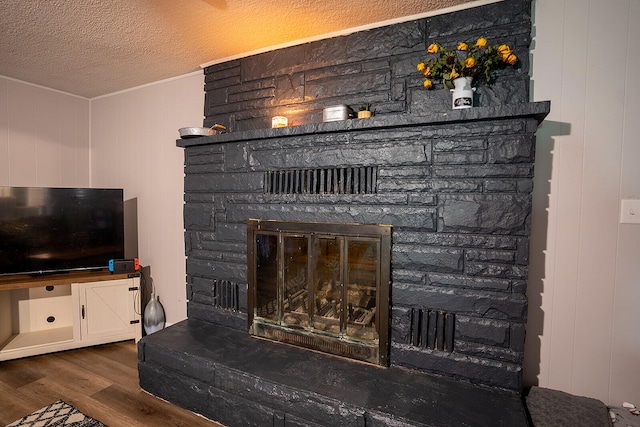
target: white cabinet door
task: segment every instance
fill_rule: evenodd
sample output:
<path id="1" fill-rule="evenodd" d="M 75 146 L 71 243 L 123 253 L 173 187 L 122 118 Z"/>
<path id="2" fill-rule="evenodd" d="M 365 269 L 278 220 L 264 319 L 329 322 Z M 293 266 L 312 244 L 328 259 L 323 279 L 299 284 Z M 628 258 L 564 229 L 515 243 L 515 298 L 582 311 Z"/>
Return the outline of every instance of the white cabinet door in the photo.
<path id="1" fill-rule="evenodd" d="M 137 338 L 137 330 L 141 328 L 139 310 L 139 278 L 86 283 L 80 285 L 81 340 L 96 343 L 114 341 L 120 339 L 126 339 Z"/>

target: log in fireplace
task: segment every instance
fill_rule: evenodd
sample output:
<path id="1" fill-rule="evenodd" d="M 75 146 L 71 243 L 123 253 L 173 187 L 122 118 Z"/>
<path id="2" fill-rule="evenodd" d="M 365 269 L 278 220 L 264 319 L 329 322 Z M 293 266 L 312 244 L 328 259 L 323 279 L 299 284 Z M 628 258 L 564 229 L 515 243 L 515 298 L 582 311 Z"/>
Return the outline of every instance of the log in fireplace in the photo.
<path id="1" fill-rule="evenodd" d="M 250 334 L 270 339 L 385 366 L 388 364 L 390 258 L 391 254 L 391 227 L 382 225 L 265 221 L 250 219 L 247 226 L 248 321 Z"/>

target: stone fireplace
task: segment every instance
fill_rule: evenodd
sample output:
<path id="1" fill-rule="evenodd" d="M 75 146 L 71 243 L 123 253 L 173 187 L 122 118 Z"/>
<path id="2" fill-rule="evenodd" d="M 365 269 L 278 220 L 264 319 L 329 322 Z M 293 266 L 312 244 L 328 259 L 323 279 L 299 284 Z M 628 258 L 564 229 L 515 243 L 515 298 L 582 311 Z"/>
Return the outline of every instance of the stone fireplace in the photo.
<path id="1" fill-rule="evenodd" d="M 247 222 L 256 217 L 261 225 L 276 224 L 268 231 L 274 235 L 285 224 L 333 223 L 338 224 L 386 224 L 392 226 L 388 323 L 378 330 L 389 335 L 389 363 L 515 390 L 520 390 L 527 306 L 526 286 L 535 132 L 549 105 L 545 103 L 530 103 L 516 106 L 483 107 L 418 116 L 401 115 L 273 129 L 239 132 L 177 142 L 185 148 L 185 224 L 188 253 L 187 266 L 191 292 L 188 307 L 189 318 L 225 325 L 246 332 L 253 323 L 257 300 L 249 312 L 248 282 L 259 279 L 247 266 L 255 246 L 248 244 Z M 330 190 L 309 193 L 303 189 L 272 192 L 269 176 L 297 171 L 331 171 L 364 168 L 371 170 L 371 192 L 353 193 Z M 290 234 L 300 237 L 302 230 L 294 227 Z"/>
<path id="2" fill-rule="evenodd" d="M 413 426 L 407 411 L 392 408 L 382 414 L 357 398 L 372 393 L 369 389 L 344 397 L 338 390 L 355 390 L 373 380 L 379 385 L 381 397 L 391 392 L 410 403 L 417 392 L 439 401 L 439 410 L 454 403 L 469 409 L 468 402 L 460 402 L 459 390 L 443 393 L 441 383 L 418 392 L 405 385 L 387 385 L 383 378 L 402 378 L 412 372 L 406 382 L 433 381 L 432 375 L 481 385 L 472 393 L 483 408 L 474 408 L 475 414 L 520 404 L 527 301 L 526 282 L 535 132 L 549 108 L 548 103 L 529 103 L 515 106 L 484 107 L 424 115 L 395 115 L 368 119 L 231 133 L 177 142 L 185 148 L 185 219 L 189 289 L 188 320 L 142 339 L 141 384 L 148 391 L 229 425 L 263 425 L 264 419 L 279 416 L 316 422 L 292 425 L 387 425 L 398 417 Z M 279 328 L 277 320 L 285 317 L 285 302 L 304 287 L 293 289 L 285 296 L 272 291 L 250 297 L 248 282 L 277 278 L 279 273 L 266 273 L 279 257 L 260 260 L 261 269 L 247 268 L 256 253 L 260 232 L 271 236 L 270 254 L 288 235 L 296 253 L 310 246 L 300 240 L 308 232 L 297 226 L 319 223 L 340 224 L 341 230 L 313 230 L 317 236 L 339 235 L 344 245 L 356 231 L 343 229 L 349 224 L 390 224 L 390 275 L 388 321 L 376 327 L 381 334 L 388 333 L 388 361 L 377 362 L 390 368 L 366 367 L 362 363 L 297 347 L 309 330 L 293 324 L 300 334 L 281 343 L 252 338 L 248 331 L 255 326 L 256 312 L 273 335 Z M 319 194 L 296 191 L 271 192 L 268 177 L 280 171 L 363 168 L 375 169 L 372 192 L 353 194 L 331 191 Z M 255 424 L 235 418 L 239 406 L 252 405 L 260 401 Z M 282 405 L 302 393 L 317 404 L 293 410 Z M 487 386 L 513 391 L 480 399 Z M 343 369 L 340 380 L 328 386 L 325 373 Z M 509 411 L 511 417 L 527 418 L 521 405 Z M 307 310 L 333 308 L 328 297 L 322 307 L 307 304 Z M 340 283 L 355 283 L 336 267 Z M 527 425 L 511 418 L 500 425 Z M 345 424 L 344 404 L 353 421 Z M 431 406 L 420 405 L 406 409 L 424 411 Z M 291 268 L 292 278 L 280 282 L 296 282 L 297 273 Z M 262 309 L 275 296 L 272 311 Z M 342 336 L 327 334 L 329 338 L 341 342 Z M 505 395 L 517 403 L 504 403 Z M 317 351 L 321 346 L 305 345 Z"/>
<path id="3" fill-rule="evenodd" d="M 229 425 L 319 426 L 528 425 L 520 397 L 527 311 L 526 289 L 536 128 L 549 111 L 549 102 L 529 103 L 527 70 L 531 2 L 515 0 L 266 53 L 205 69 L 205 126 L 218 122 L 228 125 L 230 133 L 176 141 L 185 151 L 185 241 L 187 260 L 188 319 L 143 339 L 140 345 L 140 384 L 147 391 Z M 499 72 L 492 88 L 477 88 L 477 108 L 451 111 L 448 91 L 424 91 L 414 63 L 432 39 L 458 39 L 450 24 L 457 18 L 466 23 L 464 36 L 510 37 L 522 61 L 520 70 Z M 374 118 L 321 123 L 322 106 L 367 101 L 378 107 Z M 270 130 L 270 116 L 289 115 L 294 126 Z"/>

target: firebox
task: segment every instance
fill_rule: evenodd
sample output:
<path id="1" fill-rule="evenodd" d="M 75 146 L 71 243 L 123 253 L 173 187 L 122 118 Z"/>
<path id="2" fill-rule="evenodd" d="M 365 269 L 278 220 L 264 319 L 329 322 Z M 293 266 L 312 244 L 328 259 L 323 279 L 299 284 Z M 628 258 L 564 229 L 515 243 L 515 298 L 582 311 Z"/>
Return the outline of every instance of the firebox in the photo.
<path id="1" fill-rule="evenodd" d="M 248 327 L 252 335 L 328 353 L 385 366 L 389 363 L 389 304 L 391 241 L 391 226 L 347 223 L 316 223 L 251 219 L 247 223 Z"/>

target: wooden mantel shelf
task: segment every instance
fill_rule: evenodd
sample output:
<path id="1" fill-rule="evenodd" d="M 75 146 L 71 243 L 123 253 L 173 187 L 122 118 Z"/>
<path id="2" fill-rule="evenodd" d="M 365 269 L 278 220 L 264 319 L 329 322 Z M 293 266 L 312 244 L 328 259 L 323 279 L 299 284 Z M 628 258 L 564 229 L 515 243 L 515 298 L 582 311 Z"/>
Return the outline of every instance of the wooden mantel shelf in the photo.
<path id="1" fill-rule="evenodd" d="M 81 283 L 105 281 L 109 280 L 124 279 L 132 277 L 132 274 L 112 274 L 105 268 L 100 270 L 86 271 L 79 271 L 41 275 L 36 276 L 28 275 L 13 275 L 0 277 L 0 291 L 8 290 L 29 288 L 76 283 Z"/>

